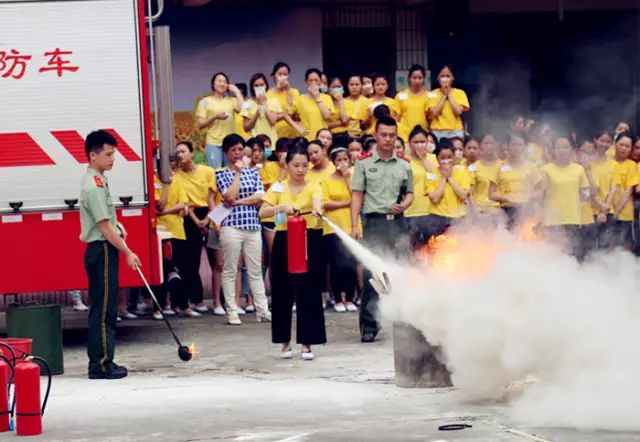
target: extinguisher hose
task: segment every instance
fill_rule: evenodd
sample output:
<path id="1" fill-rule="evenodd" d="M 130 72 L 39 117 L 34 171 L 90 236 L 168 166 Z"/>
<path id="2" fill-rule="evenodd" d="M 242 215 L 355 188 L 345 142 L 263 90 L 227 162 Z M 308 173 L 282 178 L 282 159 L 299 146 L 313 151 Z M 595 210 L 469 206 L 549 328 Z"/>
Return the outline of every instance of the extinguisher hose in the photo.
<path id="1" fill-rule="evenodd" d="M 15 353 L 14 348 L 7 344 L 6 343 L 0 342 L 0 346 L 6 348 L 10 352 L 12 357 L 12 362 L 9 364 L 11 365 L 15 364 L 16 360 L 17 360 L 16 357 Z"/>

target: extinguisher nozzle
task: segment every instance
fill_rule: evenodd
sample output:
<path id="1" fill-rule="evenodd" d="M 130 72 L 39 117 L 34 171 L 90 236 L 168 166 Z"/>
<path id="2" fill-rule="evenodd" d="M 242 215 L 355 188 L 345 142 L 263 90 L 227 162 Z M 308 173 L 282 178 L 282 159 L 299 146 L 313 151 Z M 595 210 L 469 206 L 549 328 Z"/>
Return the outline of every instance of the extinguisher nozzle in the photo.
<path id="1" fill-rule="evenodd" d="M 189 348 L 189 347 L 183 345 L 178 348 L 178 352 L 179 358 L 183 361 L 189 361 L 191 360 L 193 355 L 192 354 Z"/>

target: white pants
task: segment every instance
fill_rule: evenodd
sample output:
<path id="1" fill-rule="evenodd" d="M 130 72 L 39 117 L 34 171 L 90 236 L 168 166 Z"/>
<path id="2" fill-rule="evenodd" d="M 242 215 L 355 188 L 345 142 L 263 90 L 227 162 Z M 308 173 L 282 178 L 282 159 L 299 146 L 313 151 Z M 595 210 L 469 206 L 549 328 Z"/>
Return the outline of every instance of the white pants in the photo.
<path id="1" fill-rule="evenodd" d="M 220 241 L 224 255 L 224 265 L 222 275 L 222 288 L 227 307 L 227 314 L 236 314 L 238 306 L 235 301 L 235 289 L 239 258 L 244 253 L 244 259 L 249 279 L 250 289 L 253 296 L 257 314 L 263 316 L 269 314 L 262 273 L 262 234 L 260 230 L 255 231 L 243 230 L 230 227 L 221 227 Z"/>

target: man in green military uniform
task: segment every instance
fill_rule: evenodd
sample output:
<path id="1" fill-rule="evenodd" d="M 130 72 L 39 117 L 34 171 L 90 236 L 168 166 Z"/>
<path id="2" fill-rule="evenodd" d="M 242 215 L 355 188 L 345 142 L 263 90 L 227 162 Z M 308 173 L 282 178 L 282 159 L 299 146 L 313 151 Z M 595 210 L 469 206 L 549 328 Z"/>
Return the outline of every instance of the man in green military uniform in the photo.
<path id="1" fill-rule="evenodd" d="M 88 375 L 90 379 L 118 379 L 128 375 L 125 367 L 116 365 L 113 361 L 115 348 L 118 293 L 118 271 L 119 251 L 125 255 L 128 266 L 134 269 L 140 265 L 140 260 L 125 244 L 126 232 L 122 225 L 117 222 L 115 211 L 104 172 L 112 169 L 117 142 L 113 136 L 107 132 L 100 130 L 88 134 L 85 143 L 85 151 L 89 161 L 89 165 L 81 185 L 80 217 L 81 225 L 80 239 L 87 244 L 84 260 L 89 286 L 90 307 L 88 329 L 88 350 L 89 364 Z"/>
<path id="2" fill-rule="evenodd" d="M 392 249 L 398 257 L 408 253 L 408 231 L 403 214 L 413 201 L 413 177 L 409 163 L 403 158 L 397 156 L 395 152 L 395 144 L 397 137 L 397 123 L 393 118 L 385 117 L 378 120 L 374 137 L 377 145 L 374 151 L 364 155 L 356 162 L 352 180 L 351 218 L 353 227 L 352 236 L 358 240 L 358 219 L 362 209 L 363 217 L 363 235 L 367 246 L 381 253 L 387 253 Z M 378 294 L 369 282 L 372 273 L 365 268 L 364 281 L 365 285 L 360 313 L 361 342 L 373 342 L 380 328 L 376 316 Z"/>

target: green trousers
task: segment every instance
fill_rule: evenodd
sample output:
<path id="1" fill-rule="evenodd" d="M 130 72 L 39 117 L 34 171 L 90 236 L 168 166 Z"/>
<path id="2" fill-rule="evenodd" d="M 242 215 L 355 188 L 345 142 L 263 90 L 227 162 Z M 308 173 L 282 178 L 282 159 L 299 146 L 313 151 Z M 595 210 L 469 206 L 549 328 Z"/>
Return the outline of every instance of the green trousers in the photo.
<path id="1" fill-rule="evenodd" d="M 384 214 L 364 215 L 363 230 L 363 238 L 366 246 L 381 256 L 387 256 L 391 255 L 401 259 L 407 259 L 410 255 L 409 239 L 408 230 L 405 218 L 397 215 L 390 220 Z M 380 328 L 378 318 L 378 304 L 379 296 L 369 281 L 372 276 L 371 271 L 365 267 L 364 272 L 364 287 L 359 316 L 359 321 L 361 336 L 370 333 L 376 335 Z"/>
<path id="2" fill-rule="evenodd" d="M 97 241 L 88 244 L 85 254 L 84 262 L 89 284 L 90 309 L 88 319 L 88 340 L 87 349 L 89 360 L 89 372 L 105 372 L 112 369 L 115 347 L 117 319 L 118 291 L 118 269 L 119 255 L 118 250 L 106 241 Z"/>

